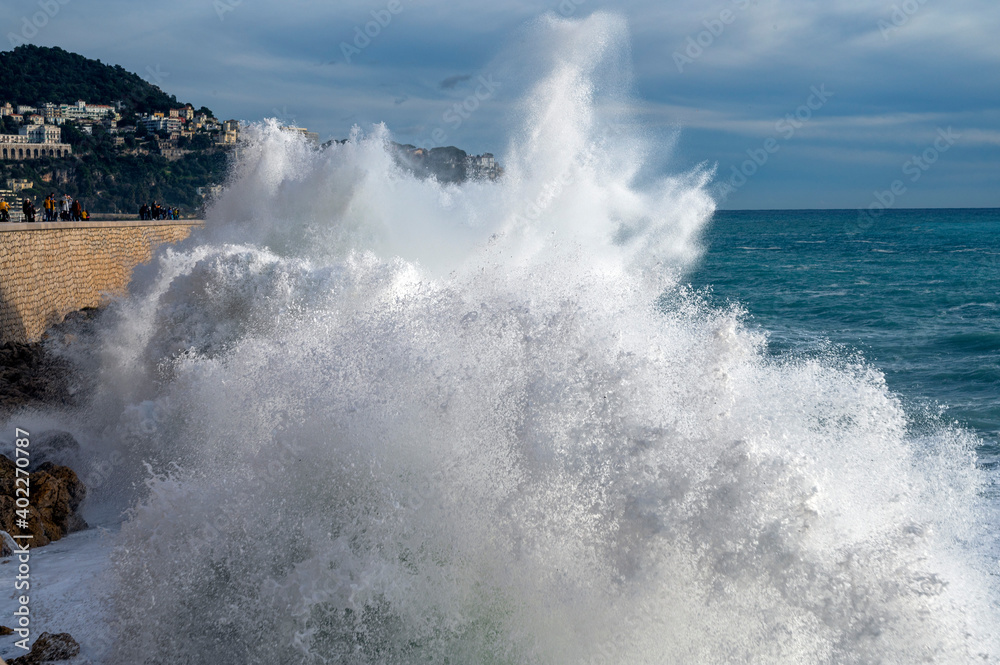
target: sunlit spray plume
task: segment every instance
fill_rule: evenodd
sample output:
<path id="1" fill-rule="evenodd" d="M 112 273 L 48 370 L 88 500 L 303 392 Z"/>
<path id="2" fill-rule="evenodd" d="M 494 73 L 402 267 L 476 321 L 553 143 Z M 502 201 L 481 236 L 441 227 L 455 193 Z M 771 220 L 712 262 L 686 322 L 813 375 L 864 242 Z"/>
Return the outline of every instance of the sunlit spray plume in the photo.
<path id="1" fill-rule="evenodd" d="M 132 298 L 115 306 L 97 343 L 104 359 L 96 398 L 108 420 L 89 425 L 123 453 L 120 475 L 141 481 L 109 573 L 110 663 L 302 663 L 887 663 L 996 661 L 998 612 L 971 436 L 947 429 L 916 439 L 878 371 L 846 358 L 774 361 L 735 309 L 712 309 L 670 278 L 697 256 L 697 236 L 713 210 L 702 170 L 664 179 L 641 172 L 649 149 L 625 116 L 627 36 L 623 19 L 597 13 L 579 22 L 546 18 L 527 30 L 521 47 L 544 69 L 521 103 L 524 122 L 502 159 L 508 172 L 501 182 L 454 186 L 416 179 L 398 167 L 386 147 L 388 129 L 356 130 L 349 142 L 318 151 L 272 124 L 254 127 L 204 233 L 139 274 Z"/>
<path id="2" fill-rule="evenodd" d="M 339 255 L 368 249 L 383 257 L 399 256 L 437 274 L 483 260 L 481 248 L 492 237 L 494 256 L 504 256 L 504 263 L 522 261 L 538 253 L 550 260 L 554 247 L 567 254 L 587 255 L 586 265 L 617 270 L 633 262 L 670 268 L 682 265 L 697 256 L 696 233 L 715 207 L 702 188 L 711 173 L 703 170 L 635 185 L 644 165 L 645 147 L 622 109 L 628 106 L 628 74 L 619 65 L 627 60 L 627 31 L 623 19 L 602 14 L 582 23 L 546 17 L 527 32 L 536 45 L 517 49 L 547 69 L 518 106 L 525 125 L 513 138 L 504 160 L 506 173 L 501 183 L 430 186 L 403 173 L 384 146 L 392 137 L 383 125 L 365 133 L 356 127 L 349 142 L 316 153 L 296 136 L 275 131 L 275 123 L 254 126 L 228 189 L 214 210 L 217 219 L 233 223 L 221 233 L 233 233 L 236 240 L 262 242 L 278 252 Z"/>

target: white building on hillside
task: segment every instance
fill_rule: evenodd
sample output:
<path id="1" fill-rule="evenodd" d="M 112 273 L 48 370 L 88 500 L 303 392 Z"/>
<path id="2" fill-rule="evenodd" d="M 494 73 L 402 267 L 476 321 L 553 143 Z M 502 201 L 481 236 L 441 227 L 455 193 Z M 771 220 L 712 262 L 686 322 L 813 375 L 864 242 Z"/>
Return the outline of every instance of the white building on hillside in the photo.
<path id="1" fill-rule="evenodd" d="M 178 118 L 147 116 L 143 116 L 138 120 L 151 134 L 160 131 L 177 132 L 181 131 L 183 125 L 182 121 Z M 163 114 L 156 114 L 161 116 Z"/>
<path id="2" fill-rule="evenodd" d="M 81 120 L 85 119 L 94 120 L 100 120 L 108 116 L 114 116 L 116 111 L 114 106 L 104 105 L 88 104 L 86 101 L 80 100 L 73 105 L 63 104 L 59 106 L 60 116 L 65 119 L 70 120 Z"/>
<path id="3" fill-rule="evenodd" d="M 479 155 L 469 155 L 466 161 L 467 177 L 474 179 L 481 179 L 486 178 L 494 180 L 499 176 L 499 170 L 493 154 L 489 153 Z"/>
<path id="4" fill-rule="evenodd" d="M 73 153 L 71 146 L 61 142 L 61 130 L 58 126 L 46 124 L 36 124 L 21 127 L 19 135 L 0 135 L 0 160 L 18 160 L 51 157 L 59 158 L 68 156 Z"/>
<path id="5" fill-rule="evenodd" d="M 33 143 L 55 144 L 61 142 L 61 128 L 55 125 L 47 124 L 31 124 L 23 126 L 19 129 L 19 135 L 28 137 L 28 142 Z"/>
<path id="6" fill-rule="evenodd" d="M 319 144 L 319 134 L 314 132 L 309 132 L 307 128 L 292 126 L 282 126 L 280 130 L 300 134 L 306 138 L 309 141 L 317 145 Z"/>

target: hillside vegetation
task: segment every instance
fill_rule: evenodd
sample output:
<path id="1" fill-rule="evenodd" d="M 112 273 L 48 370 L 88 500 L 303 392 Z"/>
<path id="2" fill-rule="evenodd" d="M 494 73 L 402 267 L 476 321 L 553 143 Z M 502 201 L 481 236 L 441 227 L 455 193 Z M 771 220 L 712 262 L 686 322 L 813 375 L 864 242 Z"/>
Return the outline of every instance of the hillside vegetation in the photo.
<path id="1" fill-rule="evenodd" d="M 114 134 L 104 126 L 95 123 L 86 134 L 81 126 L 69 120 L 62 125 L 62 141 L 71 144 L 74 155 L 64 158 L 43 157 L 39 159 L 0 162 L 0 188 L 10 179 L 29 179 L 33 185 L 22 193 L 39 200 L 51 192 L 77 197 L 90 212 L 135 213 L 141 204 L 155 202 L 195 213 L 204 201 L 197 189 L 222 182 L 226 172 L 228 152 L 217 147 L 208 134 L 200 133 L 193 138 L 172 142 L 188 152 L 178 159 L 170 160 L 160 154 L 160 144 L 170 139 L 163 135 L 150 134 L 136 124 L 136 113 L 164 112 L 183 106 L 176 98 L 118 65 L 108 65 L 62 49 L 25 45 L 0 54 L 0 102 L 39 107 L 44 103 L 73 104 L 79 99 L 94 104 L 113 105 L 121 101 L 119 128 L 128 128 L 129 132 Z M 21 126 L 12 117 L 5 117 L 0 120 L 0 133 L 16 134 Z M 199 112 L 212 116 L 210 109 L 202 107 Z"/>
<path id="2" fill-rule="evenodd" d="M 81 99 L 94 103 L 112 104 L 117 101 L 125 101 L 127 113 L 168 109 L 177 107 L 179 103 L 173 95 L 168 95 L 158 87 L 117 65 L 108 65 L 56 47 L 42 47 L 24 44 L 11 51 L 0 52 L 0 102 L 6 101 L 14 104 L 37 105 L 47 102 L 71 104 Z"/>

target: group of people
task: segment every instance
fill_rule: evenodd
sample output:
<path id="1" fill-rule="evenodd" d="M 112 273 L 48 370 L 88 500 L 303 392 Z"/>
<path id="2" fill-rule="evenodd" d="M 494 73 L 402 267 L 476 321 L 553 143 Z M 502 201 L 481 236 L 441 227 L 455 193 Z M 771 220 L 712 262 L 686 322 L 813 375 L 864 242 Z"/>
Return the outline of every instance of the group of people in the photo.
<path id="1" fill-rule="evenodd" d="M 22 199 L 22 209 L 24 222 L 44 221 L 48 222 L 57 221 L 86 221 L 90 219 L 89 213 L 84 210 L 80 202 L 67 195 L 57 200 L 54 193 L 50 193 L 44 200 L 42 204 L 42 220 L 37 220 L 38 211 L 33 200 L 28 197 Z M 10 222 L 10 205 L 4 200 L 0 200 L 0 222 Z"/>
<path id="2" fill-rule="evenodd" d="M 161 207 L 155 200 L 152 205 L 143 204 L 139 210 L 140 219 L 145 220 L 175 220 L 180 219 L 180 210 L 176 208 L 165 207 Z"/>
<path id="3" fill-rule="evenodd" d="M 90 215 L 82 206 L 80 202 L 67 195 L 58 200 L 51 192 L 44 200 L 42 204 L 42 219 L 36 221 L 86 221 L 90 219 Z M 143 204 L 138 211 L 141 220 L 180 220 L 180 212 L 179 208 L 163 207 L 154 201 L 152 205 Z M 22 209 L 24 222 L 35 222 L 38 212 L 33 201 L 26 196 L 22 201 Z M 0 222 L 11 222 L 10 205 L 4 200 L 0 198 Z"/>

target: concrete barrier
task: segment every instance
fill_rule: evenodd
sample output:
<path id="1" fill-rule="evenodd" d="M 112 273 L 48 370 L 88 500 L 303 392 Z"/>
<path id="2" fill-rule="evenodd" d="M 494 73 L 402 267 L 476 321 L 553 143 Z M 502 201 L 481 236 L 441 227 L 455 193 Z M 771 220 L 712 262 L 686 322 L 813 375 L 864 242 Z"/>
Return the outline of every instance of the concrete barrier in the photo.
<path id="1" fill-rule="evenodd" d="M 134 267 L 150 260 L 157 245 L 181 241 L 190 235 L 192 228 L 203 225 L 200 220 L 160 221 L 124 221 L 53 222 L 33 223 L 0 223 L 0 341 L 36 341 L 51 326 L 62 321 L 67 313 L 89 307 L 100 307 L 111 298 L 125 295 Z"/>

